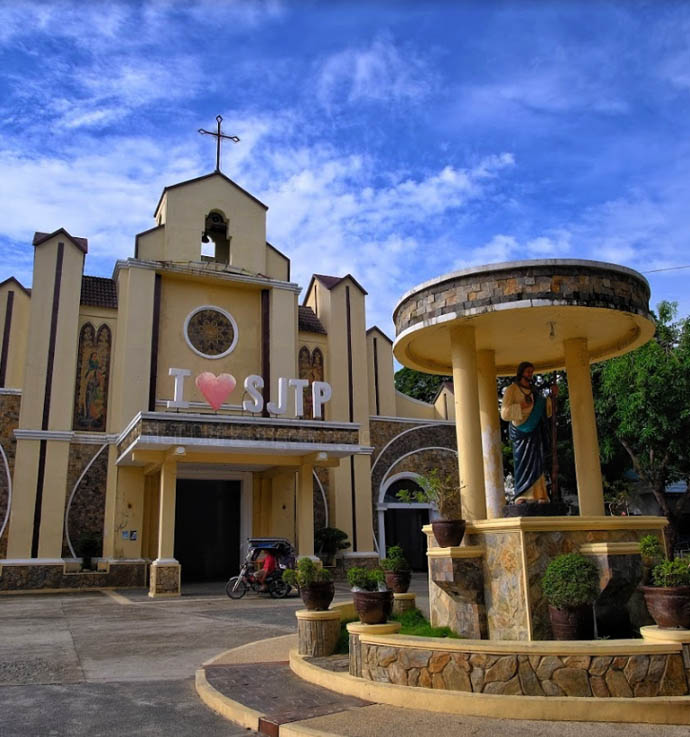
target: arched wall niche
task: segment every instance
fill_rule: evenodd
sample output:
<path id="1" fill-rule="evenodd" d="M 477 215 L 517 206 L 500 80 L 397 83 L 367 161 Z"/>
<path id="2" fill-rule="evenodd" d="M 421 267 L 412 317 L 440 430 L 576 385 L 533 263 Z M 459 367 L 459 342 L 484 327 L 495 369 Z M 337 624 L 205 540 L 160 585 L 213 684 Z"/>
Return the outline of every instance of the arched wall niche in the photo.
<path id="1" fill-rule="evenodd" d="M 109 326 L 104 323 L 96 330 L 92 322 L 87 322 L 82 327 L 79 334 L 73 420 L 73 429 L 80 431 L 105 432 L 107 419 L 107 407 L 112 336 Z"/>

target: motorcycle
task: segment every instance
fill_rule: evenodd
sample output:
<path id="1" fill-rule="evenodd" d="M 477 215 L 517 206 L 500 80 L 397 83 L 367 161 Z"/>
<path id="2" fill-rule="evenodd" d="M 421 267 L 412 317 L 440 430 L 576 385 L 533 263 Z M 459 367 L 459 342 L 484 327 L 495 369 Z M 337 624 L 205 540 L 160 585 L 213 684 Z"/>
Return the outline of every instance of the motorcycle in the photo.
<path id="1" fill-rule="evenodd" d="M 232 599 L 241 599 L 250 589 L 256 593 L 263 593 L 264 585 L 272 598 L 285 598 L 291 590 L 291 586 L 283 581 L 282 576 L 284 570 L 295 567 L 296 552 L 288 540 L 283 538 L 249 538 L 248 543 L 248 552 L 238 575 L 230 578 L 225 587 L 226 594 Z M 255 578 L 258 569 L 255 563 L 262 553 L 268 551 L 272 552 L 278 560 L 276 569 L 267 575 L 263 583 Z"/>

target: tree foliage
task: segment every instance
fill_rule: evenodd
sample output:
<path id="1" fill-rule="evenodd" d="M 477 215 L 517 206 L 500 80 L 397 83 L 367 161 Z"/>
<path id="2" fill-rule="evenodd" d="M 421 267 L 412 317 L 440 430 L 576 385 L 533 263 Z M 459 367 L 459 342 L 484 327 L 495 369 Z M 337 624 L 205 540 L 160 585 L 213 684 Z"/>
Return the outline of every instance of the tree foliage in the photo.
<path id="1" fill-rule="evenodd" d="M 597 408 L 601 452 L 604 460 L 610 460 L 616 453 L 618 442 L 624 448 L 638 476 L 650 486 L 663 513 L 668 517 L 673 533 L 677 532 L 679 515 L 689 497 L 688 492 L 675 507 L 670 504 L 665 490 L 668 483 L 690 477 L 690 318 L 677 319 L 677 303 L 662 302 L 658 307 L 655 338 L 635 351 L 607 362 L 600 369 Z"/>
<path id="2" fill-rule="evenodd" d="M 395 373 L 395 388 L 402 393 L 413 398 L 430 403 L 435 399 L 439 389 L 444 381 L 452 381 L 452 377 L 448 376 L 441 376 L 424 373 L 404 367 Z"/>

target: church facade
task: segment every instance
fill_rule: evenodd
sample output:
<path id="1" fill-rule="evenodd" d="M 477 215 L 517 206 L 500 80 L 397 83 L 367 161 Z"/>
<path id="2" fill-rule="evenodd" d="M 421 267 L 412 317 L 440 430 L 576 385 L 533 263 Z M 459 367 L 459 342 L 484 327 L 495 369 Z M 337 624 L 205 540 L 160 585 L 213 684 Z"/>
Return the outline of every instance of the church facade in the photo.
<path id="1" fill-rule="evenodd" d="M 314 555 L 314 527 L 336 526 L 347 533 L 352 546 L 345 556 L 355 560 L 376 558 L 390 543 L 403 542 L 416 567 L 424 567 L 422 529 L 431 509 L 400 505 L 394 493 L 433 467 L 457 474 L 452 387 L 443 386 L 434 404 L 421 403 L 394 391 L 391 341 L 378 327 L 366 328 L 366 290 L 351 276 L 313 275 L 300 305 L 300 286 L 290 280 L 290 259 L 266 241 L 266 206 L 219 172 L 165 188 L 154 213 L 155 227 L 135 236 L 134 257 L 116 262 L 112 279 L 84 275 L 88 241 L 62 230 L 34 235 L 34 267 L 31 291 L 11 277 L 0 285 L 0 590 L 146 586 L 152 596 L 179 595 L 182 581 L 223 579 L 238 571 L 248 536 L 289 537 L 300 555 Z M 87 557 L 95 559 L 92 569 L 82 567 Z"/>

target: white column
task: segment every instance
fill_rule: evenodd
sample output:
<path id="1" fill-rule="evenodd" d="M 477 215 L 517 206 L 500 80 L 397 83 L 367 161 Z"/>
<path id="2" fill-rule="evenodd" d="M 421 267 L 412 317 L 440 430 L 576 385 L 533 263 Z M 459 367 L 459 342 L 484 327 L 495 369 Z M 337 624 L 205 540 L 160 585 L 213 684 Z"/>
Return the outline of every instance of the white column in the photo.
<path id="1" fill-rule="evenodd" d="M 565 358 L 571 410 L 572 430 L 579 504 L 581 516 L 604 516 L 603 488 L 599 452 L 599 448 L 589 363 L 589 354 L 586 338 L 576 338 L 564 341 Z"/>
<path id="2" fill-rule="evenodd" d="M 474 326 L 460 326 L 452 329 L 450 333 L 456 416 L 456 428 L 463 517 L 469 521 L 486 518 L 486 506 L 484 484 L 483 455 L 478 391 L 476 345 Z"/>
<path id="3" fill-rule="evenodd" d="M 477 354 L 480 419 L 483 453 L 483 462 L 487 518 L 501 518 L 505 499 L 502 453 L 496 379 L 495 352 L 491 350 L 479 350 Z"/>
<path id="4" fill-rule="evenodd" d="M 297 521 L 297 547 L 299 556 L 314 556 L 314 550 L 313 492 L 313 466 L 309 464 L 302 464 L 297 471 L 297 497 L 296 501 Z"/>

